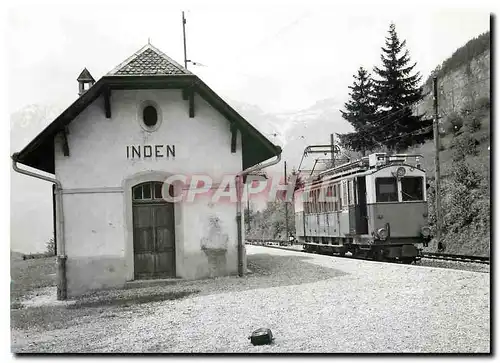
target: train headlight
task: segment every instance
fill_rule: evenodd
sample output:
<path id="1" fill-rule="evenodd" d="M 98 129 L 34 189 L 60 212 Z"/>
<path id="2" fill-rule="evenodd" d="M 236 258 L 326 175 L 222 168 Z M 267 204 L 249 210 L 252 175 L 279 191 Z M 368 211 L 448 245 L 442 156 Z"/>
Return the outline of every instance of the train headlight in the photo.
<path id="1" fill-rule="evenodd" d="M 377 233 L 378 237 L 382 240 L 385 240 L 386 239 L 388 235 L 387 230 L 383 228 L 379 228 L 377 231 Z"/>
<path id="2" fill-rule="evenodd" d="M 403 167 L 399 167 L 397 170 L 397 177 L 401 178 L 402 177 L 406 174 L 406 169 Z"/>
<path id="3" fill-rule="evenodd" d="M 429 227 L 425 226 L 426 227 L 422 227 L 421 232 L 424 238 L 425 237 L 429 237 L 431 233 L 431 229 Z"/>

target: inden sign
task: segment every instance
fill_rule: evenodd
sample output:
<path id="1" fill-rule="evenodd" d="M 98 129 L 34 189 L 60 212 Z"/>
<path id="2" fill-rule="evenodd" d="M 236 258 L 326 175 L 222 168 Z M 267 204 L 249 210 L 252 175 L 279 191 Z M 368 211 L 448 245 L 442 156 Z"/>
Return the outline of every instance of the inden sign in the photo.
<path id="1" fill-rule="evenodd" d="M 175 157 L 175 145 L 139 145 L 135 146 L 126 146 L 126 151 L 127 159 L 131 159 L 150 158 L 154 157 L 157 158 L 164 158 Z"/>

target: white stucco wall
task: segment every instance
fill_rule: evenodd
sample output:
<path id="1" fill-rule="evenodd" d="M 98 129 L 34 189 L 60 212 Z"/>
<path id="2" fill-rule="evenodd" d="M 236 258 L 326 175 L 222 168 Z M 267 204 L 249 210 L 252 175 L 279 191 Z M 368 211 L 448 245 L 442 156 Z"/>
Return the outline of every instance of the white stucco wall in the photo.
<path id="1" fill-rule="evenodd" d="M 104 99 L 100 97 L 85 109 L 68 127 L 68 140 L 70 156 L 64 156 L 62 149 L 62 138 L 58 137 L 55 142 L 55 172 L 63 187 L 63 199 L 69 294 L 74 296 L 89 287 L 115 286 L 133 278 L 133 246 L 130 226 L 131 220 L 131 183 L 142 180 L 163 180 L 163 176 L 177 173 L 189 175 L 200 173 L 210 175 L 216 183 L 226 174 L 234 174 L 242 169 L 241 135 L 238 134 L 236 153 L 231 153 L 231 134 L 228 121 L 199 96 L 195 97 L 195 118 L 189 118 L 188 101 L 182 100 L 181 90 L 124 90 L 111 92 L 111 119 L 106 119 L 104 109 Z M 192 203 L 183 202 L 175 207 L 176 231 L 176 269 L 178 277 L 195 278 L 209 276 L 215 272 L 209 264 L 222 259 L 209 257 L 201 248 L 206 237 L 217 241 L 228 236 L 225 273 L 237 273 L 237 248 L 236 207 L 234 203 L 210 204 L 210 200 L 201 198 Z M 165 145 L 175 145 L 175 158 L 127 159 L 126 146 Z M 139 105 L 146 100 L 155 101 L 161 110 L 162 122 L 158 130 L 150 133 L 144 130 L 139 123 Z M 216 216 L 219 220 L 217 233 L 211 228 L 210 219 Z M 156 174 L 155 178 L 147 177 Z"/>

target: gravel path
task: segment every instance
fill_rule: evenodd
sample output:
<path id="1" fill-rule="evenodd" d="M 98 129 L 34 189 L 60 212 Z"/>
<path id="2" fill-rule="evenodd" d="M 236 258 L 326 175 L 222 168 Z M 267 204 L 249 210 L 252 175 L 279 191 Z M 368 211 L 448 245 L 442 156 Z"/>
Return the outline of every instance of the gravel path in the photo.
<path id="1" fill-rule="evenodd" d="M 249 269 L 254 272 L 243 279 L 233 277 L 182 283 L 172 286 L 107 292 L 100 295 L 109 298 L 133 294 L 147 294 L 171 291 L 197 291 L 181 299 L 152 302 L 123 307 L 119 306 L 87 308 L 91 314 L 74 320 L 71 325 L 60 329 L 37 331 L 16 329 L 12 331 L 12 351 L 17 352 L 247 352 L 316 352 L 339 353 L 418 352 L 490 352 L 489 274 L 428 267 L 391 264 L 318 255 L 253 246 L 246 246 L 249 257 Z M 247 338 L 251 331 L 261 327 L 270 327 L 275 337 L 274 345 L 252 347 Z"/>

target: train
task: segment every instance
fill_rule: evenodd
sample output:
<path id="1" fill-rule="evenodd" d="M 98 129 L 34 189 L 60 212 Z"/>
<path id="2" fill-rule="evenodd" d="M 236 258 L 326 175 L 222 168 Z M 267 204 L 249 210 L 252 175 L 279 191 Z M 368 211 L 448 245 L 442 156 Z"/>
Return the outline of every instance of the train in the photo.
<path id="1" fill-rule="evenodd" d="M 353 257 L 404 263 L 411 263 L 421 259 L 422 247 L 427 247 L 431 237 L 431 229 L 428 223 L 427 184 L 425 171 L 421 167 L 421 155 L 403 154 L 373 153 L 359 159 L 323 171 L 306 181 L 294 194 L 296 238 L 306 252 L 324 253 L 343 256 L 350 253 Z"/>

